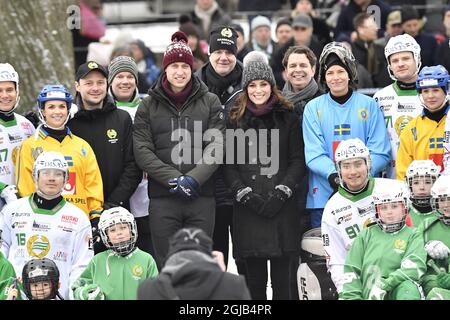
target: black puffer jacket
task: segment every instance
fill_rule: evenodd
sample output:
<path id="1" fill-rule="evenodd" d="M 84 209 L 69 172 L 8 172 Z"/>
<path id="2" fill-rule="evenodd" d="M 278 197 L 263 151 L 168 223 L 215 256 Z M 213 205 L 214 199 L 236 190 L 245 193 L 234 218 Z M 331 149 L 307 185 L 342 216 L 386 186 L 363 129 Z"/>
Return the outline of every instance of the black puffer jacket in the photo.
<path id="1" fill-rule="evenodd" d="M 181 257 L 176 257 L 175 263 L 169 266 L 166 264 L 157 278 L 145 280 L 138 289 L 138 300 L 250 300 L 250 294 L 246 285 L 245 280 L 242 276 L 224 272 L 220 269 L 217 263 L 208 259 L 200 259 L 197 251 L 183 251 L 175 255 Z"/>
<path id="2" fill-rule="evenodd" d="M 237 98 L 241 94 L 242 90 L 242 76 L 243 66 L 241 62 L 237 60 L 236 64 L 235 69 L 241 75 L 237 79 L 222 91 L 217 94 L 224 110 L 225 120 L 227 120 L 229 112 Z M 224 165 L 221 165 L 215 173 L 214 177 L 215 181 L 215 192 L 216 206 L 231 206 L 233 201 L 230 191 L 226 185 L 224 180 L 224 176 L 223 169 Z M 207 69 L 210 64 L 210 61 L 199 70 L 196 73 L 199 77 L 207 86 L 212 85 L 212 81 L 208 79 Z"/>
<path id="3" fill-rule="evenodd" d="M 246 110 L 239 126 L 242 130 L 253 129 L 279 129 L 279 141 L 275 142 L 279 151 L 279 165 L 277 173 L 272 175 L 261 175 L 261 168 L 269 166 L 260 164 L 259 158 L 254 165 L 248 163 L 254 159 L 246 159 L 245 164 L 227 164 L 225 171 L 225 178 L 234 195 L 241 188 L 248 186 L 255 192 L 267 199 L 269 191 L 273 191 L 275 187 L 280 184 L 288 186 L 291 190 L 295 191 L 305 171 L 304 149 L 301 137 L 299 120 L 294 113 L 282 107 L 278 104 L 274 108 L 272 112 L 261 117 L 255 117 L 250 111 Z M 281 210 L 272 218 L 262 217 L 247 207 L 235 202 L 233 221 L 233 252 L 235 256 L 240 258 L 253 257 L 271 257 L 299 253 L 301 225 L 296 202 L 296 193 L 288 199 Z M 244 145 L 248 156 L 249 152 L 248 145 Z M 229 124 L 229 128 L 236 128 L 235 124 Z M 271 150 L 269 138 L 267 150 Z"/>
<path id="4" fill-rule="evenodd" d="M 201 138 L 207 129 L 216 129 L 224 135 L 225 127 L 225 120 L 220 102 L 216 95 L 208 92 L 208 87 L 192 74 L 192 92 L 179 111 L 166 95 L 161 85 L 163 76 L 160 77 L 154 87 L 149 90 L 149 96 L 142 100 L 135 117 L 133 137 L 134 141 L 134 151 L 137 163 L 141 169 L 148 173 L 149 187 L 149 197 L 159 197 L 170 196 L 168 182 L 171 178 L 175 178 L 184 175 L 192 176 L 201 186 L 200 194 L 204 196 L 214 196 L 214 182 L 211 177 L 217 168 L 218 164 L 196 164 L 199 159 L 193 159 L 197 155 L 208 154 L 212 150 L 223 153 L 223 143 L 218 141 L 194 143 L 194 138 Z M 179 155 L 177 148 L 182 148 L 177 139 L 171 140 L 173 134 L 178 129 L 186 129 L 191 136 L 190 153 L 190 159 L 177 164 L 172 161 L 172 153 Z"/>
<path id="5" fill-rule="evenodd" d="M 136 189 L 142 178 L 142 172 L 137 166 L 134 160 L 132 134 L 132 120 L 129 114 L 125 111 L 117 109 L 112 97 L 108 94 L 101 109 L 91 110 L 85 110 L 79 94 L 76 100 L 79 110 L 68 123 L 70 130 L 76 135 L 82 138 L 88 142 L 94 151 L 102 176 L 105 203 L 109 202 L 129 209 L 129 199 Z"/>

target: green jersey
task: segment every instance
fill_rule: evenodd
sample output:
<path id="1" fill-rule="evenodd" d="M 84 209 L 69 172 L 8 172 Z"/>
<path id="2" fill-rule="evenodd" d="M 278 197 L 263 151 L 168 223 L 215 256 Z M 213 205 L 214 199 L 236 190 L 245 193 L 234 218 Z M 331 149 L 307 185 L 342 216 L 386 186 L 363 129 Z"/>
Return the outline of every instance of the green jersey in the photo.
<path id="1" fill-rule="evenodd" d="M 16 274 L 12 265 L 5 257 L 1 251 L 0 254 L 0 300 L 6 300 L 9 290 L 10 287 L 13 283 L 16 278 Z"/>
<path id="2" fill-rule="evenodd" d="M 429 218 L 435 218 L 434 211 L 426 212 L 427 213 L 422 213 L 418 210 L 412 205 L 410 205 L 408 209 L 408 212 L 413 226 L 417 228 L 423 221 Z"/>
<path id="3" fill-rule="evenodd" d="M 347 256 L 344 268 L 344 286 L 339 298 L 352 300 L 357 299 L 367 299 L 372 288 L 381 278 L 387 283 L 390 291 L 403 282 L 407 280 L 419 282 L 420 277 L 426 272 L 426 254 L 422 234 L 418 232 L 415 228 L 404 226 L 400 231 L 392 233 L 386 233 L 377 225 L 373 225 L 362 231 L 355 240 Z"/>
<path id="4" fill-rule="evenodd" d="M 432 217 L 434 218 L 426 219 L 423 223 L 419 228 L 419 231 L 423 233 L 424 242 L 425 244 L 432 240 L 438 240 L 444 243 L 448 247 L 450 248 L 450 226 L 448 226 L 439 220 L 437 216 Z M 428 267 L 426 274 L 422 279 L 422 287 L 427 295 L 434 287 L 438 287 L 436 280 L 436 273 L 432 267 Z M 438 267 L 443 268 L 447 271 L 448 263 L 447 259 L 441 260 L 433 260 Z"/>
<path id="5" fill-rule="evenodd" d="M 81 283 L 85 286 L 92 284 L 99 286 L 104 294 L 106 300 L 136 300 L 138 287 L 145 279 L 157 277 L 158 273 L 156 263 L 151 255 L 137 248 L 131 253 L 124 257 L 118 255 L 111 250 L 106 251 L 95 255 L 76 283 Z M 71 290 L 75 291 L 78 287 L 73 286 Z"/>

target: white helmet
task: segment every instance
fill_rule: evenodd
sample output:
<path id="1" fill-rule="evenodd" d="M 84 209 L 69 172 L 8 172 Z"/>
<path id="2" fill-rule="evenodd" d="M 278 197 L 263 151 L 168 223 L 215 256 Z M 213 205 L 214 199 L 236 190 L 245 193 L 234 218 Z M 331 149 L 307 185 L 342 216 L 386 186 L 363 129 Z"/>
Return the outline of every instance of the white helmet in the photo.
<path id="1" fill-rule="evenodd" d="M 9 115 L 13 113 L 13 112 L 17 107 L 19 103 L 20 98 L 19 91 L 19 78 L 18 74 L 10 63 L 0 63 L 0 82 L 11 81 L 9 82 L 14 82 L 16 86 L 16 91 L 17 93 L 16 100 L 15 104 L 12 109 L 6 112 L 2 111 L 0 111 L 1 112 L 7 115 Z"/>
<path id="2" fill-rule="evenodd" d="M 450 204 L 450 175 L 443 175 L 438 178 L 434 184 L 431 189 L 431 204 L 432 208 L 437 214 L 440 220 L 446 225 L 450 225 L 450 215 L 446 216 L 440 206 L 440 201 L 446 201 Z M 450 208 L 446 209 L 450 211 Z"/>
<path id="3" fill-rule="evenodd" d="M 408 193 L 404 183 L 400 180 L 388 179 L 377 179 L 372 195 L 374 202 L 377 223 L 383 231 L 390 233 L 398 231 L 404 227 L 407 213 L 406 208 L 406 202 Z M 404 214 L 401 220 L 397 222 L 388 224 L 388 223 L 383 222 L 379 214 L 378 205 L 389 203 L 394 203 L 397 202 L 401 202 L 403 205 Z"/>
<path id="4" fill-rule="evenodd" d="M 66 184 L 69 178 L 68 165 L 62 153 L 50 151 L 43 151 L 37 158 L 34 163 L 32 176 L 34 181 L 37 182 L 38 178 L 39 171 L 45 169 L 56 169 L 60 170 L 64 172 L 64 184 Z"/>
<path id="5" fill-rule="evenodd" d="M 122 256 L 126 256 L 133 251 L 135 246 L 138 234 L 137 233 L 137 228 L 135 220 L 133 215 L 126 209 L 122 207 L 115 207 L 110 209 L 106 210 L 101 214 L 98 226 L 102 240 L 106 247 L 112 250 L 116 253 Z M 109 239 L 107 232 L 109 228 L 117 224 L 121 224 L 124 223 L 128 224 L 130 232 L 130 239 L 119 243 L 113 244 Z"/>
<path id="6" fill-rule="evenodd" d="M 366 163 L 367 167 L 367 176 L 369 176 L 371 168 L 371 162 L 369 150 L 365 144 L 359 138 L 350 139 L 341 141 L 336 149 L 334 159 L 335 157 L 335 163 L 338 174 L 340 181 L 341 186 L 345 188 L 343 180 L 341 174 L 341 168 L 340 163 L 345 160 L 360 158 L 364 159 Z"/>
<path id="7" fill-rule="evenodd" d="M 420 69 L 421 65 L 421 49 L 419 45 L 413 37 L 406 33 L 393 37 L 391 37 L 385 47 L 385 55 L 387 62 L 387 66 L 388 72 L 390 76 L 394 81 L 397 80 L 392 72 L 390 68 L 390 62 L 389 57 L 393 54 L 401 52 L 412 52 L 414 59 L 416 63 L 416 73 L 418 73 Z"/>
<path id="8" fill-rule="evenodd" d="M 411 200 L 416 206 L 421 207 L 425 207 L 430 206 L 431 195 L 421 196 L 414 194 L 412 186 L 413 186 L 413 178 L 430 178 L 432 184 L 435 182 L 439 175 L 440 170 L 440 166 L 438 166 L 431 160 L 413 160 L 409 166 L 406 172 L 405 178 L 409 191 L 409 195 Z"/>

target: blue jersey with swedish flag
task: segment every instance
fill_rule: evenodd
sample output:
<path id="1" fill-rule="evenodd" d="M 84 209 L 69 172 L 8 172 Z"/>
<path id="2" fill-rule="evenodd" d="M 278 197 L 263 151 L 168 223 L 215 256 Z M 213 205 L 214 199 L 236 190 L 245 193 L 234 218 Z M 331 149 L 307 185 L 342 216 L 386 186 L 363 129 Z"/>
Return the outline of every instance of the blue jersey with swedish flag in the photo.
<path id="1" fill-rule="evenodd" d="M 372 176 L 380 173 L 389 163 L 391 156 L 391 149 L 384 121 L 383 116 L 374 99 L 356 92 L 353 92 L 350 98 L 342 105 L 333 100 L 329 93 L 323 95 L 312 100 L 306 105 L 303 117 L 303 136 L 305 144 L 305 157 L 307 165 L 310 170 L 309 177 L 309 186 L 307 202 L 307 208 L 324 208 L 327 201 L 332 191 L 327 179 L 330 174 L 337 171 L 334 164 L 334 152 L 341 141 L 353 138 L 359 138 L 366 144 L 370 152 L 372 163 Z"/>

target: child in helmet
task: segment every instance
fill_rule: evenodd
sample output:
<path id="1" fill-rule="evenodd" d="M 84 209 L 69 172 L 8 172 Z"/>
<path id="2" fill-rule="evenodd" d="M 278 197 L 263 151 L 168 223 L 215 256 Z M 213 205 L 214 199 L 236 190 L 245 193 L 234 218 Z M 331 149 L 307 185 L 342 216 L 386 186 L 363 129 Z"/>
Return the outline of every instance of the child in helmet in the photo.
<path id="1" fill-rule="evenodd" d="M 434 183 L 439 176 L 440 167 L 435 165 L 435 163 L 431 160 L 414 160 L 409 166 L 406 173 L 406 183 L 409 189 L 409 194 L 410 204 L 408 208 L 409 218 L 411 223 L 410 226 L 418 227 L 423 220 L 432 216 L 433 211 L 431 207 L 431 189 Z"/>
<path id="2" fill-rule="evenodd" d="M 382 179 L 376 186 L 372 194 L 375 207 L 377 224 L 371 226 L 361 232 L 354 241 L 345 261 L 343 280 L 343 290 L 340 294 L 340 299 L 351 300 L 357 299 L 380 300 L 418 300 L 422 299 L 421 289 L 418 283 L 426 268 L 426 254 L 421 233 L 405 224 L 406 214 L 406 192 L 403 182 L 389 179 Z"/>
<path id="3" fill-rule="evenodd" d="M 415 117 L 419 115 L 423 108 L 416 90 L 416 82 L 421 63 L 421 48 L 415 39 L 407 33 L 390 38 L 384 49 L 389 75 L 394 82 L 375 93 L 374 98 L 383 113 L 391 145 L 392 155 L 392 160 L 387 168 L 387 177 L 394 179 L 396 174 L 396 167 L 395 167 L 399 145 L 399 138 L 400 134 L 408 123 Z"/>
<path id="4" fill-rule="evenodd" d="M 450 153 L 443 150 L 450 150 L 450 144 L 444 136 L 450 132 L 450 121 L 447 120 L 447 114 L 449 107 L 447 99 L 449 75 L 446 69 L 440 65 L 429 67 L 424 67 L 420 72 L 416 83 L 416 87 L 423 105 L 423 109 L 422 114 L 413 119 L 405 128 L 400 135 L 400 146 L 398 151 L 396 173 L 396 178 L 402 180 L 404 179 L 407 168 L 413 160 L 422 160 L 429 159 L 441 167 L 441 171 L 450 172 Z"/>
<path id="5" fill-rule="evenodd" d="M 32 259 L 25 264 L 22 274 L 22 280 L 23 290 L 26 296 L 30 300 L 54 300 L 58 297 L 60 300 L 64 300 L 58 291 L 59 285 L 59 271 L 55 262 L 47 258 L 43 258 L 41 259 Z"/>
<path id="6" fill-rule="evenodd" d="M 36 193 L 11 203 L 4 207 L 0 216 L 0 228 L 3 240 L 2 251 L 14 267 L 16 274 L 21 274 L 24 266 L 28 260 L 35 257 L 40 258 L 48 257 L 54 260 L 59 269 L 61 285 L 60 292 L 63 298 L 68 300 L 70 284 L 77 279 L 93 256 L 91 227 L 86 214 L 77 207 L 65 201 L 61 194 L 69 178 L 68 164 L 60 152 L 44 152 L 37 157 L 33 167 L 33 178 L 36 188 Z"/>
<path id="7" fill-rule="evenodd" d="M 345 259 L 353 241 L 360 232 L 371 223 L 375 222 L 375 212 L 373 206 L 372 192 L 379 179 L 370 176 L 371 164 L 369 150 L 360 139 L 356 138 L 343 141 L 338 146 L 335 153 L 335 158 L 336 168 L 340 181 L 338 192 L 333 195 L 327 203 L 324 210 L 321 227 L 324 246 L 327 257 L 327 266 L 332 278 L 338 292 L 342 292 L 343 278 Z"/>
<path id="8" fill-rule="evenodd" d="M 450 250 L 450 239 L 449 235 L 450 229 L 450 175 L 443 175 L 438 178 L 431 189 L 431 206 L 435 213 L 434 217 L 425 220 L 419 228 L 423 235 L 425 245 L 425 249 L 428 255 L 429 261 L 427 272 L 422 279 L 422 283 L 427 299 L 434 299 L 440 296 L 445 296 L 445 299 L 450 299 L 450 290 L 446 293 L 441 289 L 450 289 L 450 275 L 447 269 L 449 265 L 448 261 Z M 432 266 L 434 263 L 436 267 Z"/>
<path id="9" fill-rule="evenodd" d="M 120 207 L 114 207 L 103 212 L 100 219 L 99 226 L 101 238 L 108 250 L 97 254 L 92 260 L 76 282 L 72 287 L 73 293 L 76 300 L 135 300 L 137 297 L 137 291 L 138 287 L 145 279 L 157 277 L 158 273 L 156 263 L 151 255 L 135 247 L 137 238 L 137 230 L 134 217 L 127 209 Z"/>
<path id="10" fill-rule="evenodd" d="M 70 111 L 72 104 L 72 96 L 64 85 L 45 85 L 38 96 L 37 101 L 39 118 L 41 122 L 35 134 L 23 143 L 19 153 L 16 175 L 18 191 L 21 197 L 27 196 L 36 191 L 32 178 L 33 163 L 41 151 L 57 151 L 63 154 L 69 165 L 69 179 L 64 186 L 63 195 L 65 199 L 80 208 L 93 222 L 93 228 L 97 224 L 103 204 L 103 188 L 102 179 L 95 155 L 90 145 L 83 139 L 72 134 L 70 130 L 66 125 L 70 117 Z"/>
<path id="11" fill-rule="evenodd" d="M 0 63 L 0 160 L 2 164 L 2 173 L 0 177 L 0 210 L 6 204 L 17 199 L 17 194 L 16 180 L 14 174 L 16 166 L 15 160 L 18 150 L 24 141 L 34 133 L 35 129 L 32 123 L 24 117 L 14 112 L 18 105 L 20 100 L 19 89 L 19 78 L 18 74 L 13 67 L 8 63 Z"/>
<path id="12" fill-rule="evenodd" d="M 303 136 L 305 144 L 305 160 L 309 170 L 309 187 L 307 199 L 307 207 L 310 211 L 311 217 L 311 227 L 320 227 L 323 209 L 333 191 L 337 191 L 339 184 L 338 174 L 334 162 L 334 156 L 336 148 L 341 141 L 358 138 L 366 145 L 370 152 L 372 164 L 371 169 L 372 176 L 377 176 L 385 169 L 391 158 L 390 144 L 383 116 L 375 100 L 356 91 L 357 75 L 356 61 L 352 53 L 341 43 L 331 42 L 325 46 L 319 59 L 319 81 L 322 86 L 326 87 L 327 93 L 312 100 L 306 104 L 303 116 Z"/>

